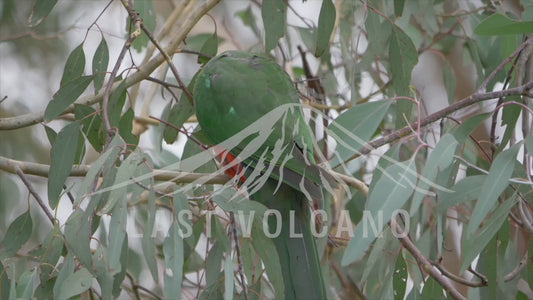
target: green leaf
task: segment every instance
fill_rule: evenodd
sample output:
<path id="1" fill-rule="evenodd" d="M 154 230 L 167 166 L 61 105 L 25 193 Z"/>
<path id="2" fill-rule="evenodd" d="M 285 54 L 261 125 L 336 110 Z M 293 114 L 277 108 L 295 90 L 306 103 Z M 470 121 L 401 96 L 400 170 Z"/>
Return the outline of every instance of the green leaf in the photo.
<path id="1" fill-rule="evenodd" d="M 331 0 L 323 0 L 319 16 L 316 43 L 315 56 L 319 57 L 323 55 L 325 51 L 329 49 L 329 43 L 331 35 L 333 31 L 336 17 L 336 10 L 335 6 Z"/>
<path id="2" fill-rule="evenodd" d="M 223 258 L 224 251 L 224 247 L 219 242 L 215 241 L 212 247 L 209 251 L 206 261 L 206 286 L 208 287 L 216 285 L 218 280 L 221 267 L 221 263 Z"/>
<path id="3" fill-rule="evenodd" d="M 279 39 L 284 35 L 285 31 L 286 23 L 287 3 L 283 0 L 272 0 L 268 1 L 263 1 L 261 13 L 263 21 L 265 32 L 265 50 L 267 53 L 276 47 Z"/>
<path id="4" fill-rule="evenodd" d="M 422 291 L 421 298 L 422 299 L 443 299 L 444 297 L 443 290 L 442 286 L 432 277 L 430 275 L 428 279 L 425 283 Z"/>
<path id="5" fill-rule="evenodd" d="M 102 38 L 94 54 L 92 62 L 92 70 L 94 78 L 94 85 L 95 95 L 102 88 L 106 73 L 108 65 L 109 59 L 109 53 L 108 46 L 103 35 Z"/>
<path id="6" fill-rule="evenodd" d="M 154 240 L 152 236 L 155 221 L 156 217 L 156 200 L 154 192 L 150 190 L 148 198 L 147 212 L 147 218 L 142 237 L 142 245 L 143 253 L 148 267 L 150 271 L 155 282 L 159 281 L 158 273 L 156 257 L 156 250 Z"/>
<path id="7" fill-rule="evenodd" d="M 505 132 L 501 140 L 500 145 L 500 149 L 504 149 L 516 131 L 515 130 L 518 119 L 522 112 L 522 107 L 518 105 L 505 105 L 502 109 L 502 113 L 501 117 L 502 125 L 500 126 L 505 127 Z M 521 102 L 520 97 L 515 95 L 511 95 L 506 98 L 504 102 L 512 101 Z"/>
<path id="8" fill-rule="evenodd" d="M 92 255 L 90 246 L 89 246 L 91 234 L 90 232 L 91 226 L 89 222 L 92 212 L 86 213 L 82 210 L 78 208 L 70 215 L 65 225 L 64 234 L 68 247 L 76 256 L 79 261 L 86 267 L 92 267 L 92 261 L 91 257 Z"/>
<path id="9" fill-rule="evenodd" d="M 507 218 L 510 211 L 517 201 L 516 194 L 509 199 L 500 204 L 478 233 L 473 236 L 471 234 L 467 235 L 463 235 L 462 240 L 463 241 L 462 246 L 463 260 L 461 266 L 461 273 L 465 270 L 480 253 L 491 240 L 494 235 L 498 232 Z"/>
<path id="10" fill-rule="evenodd" d="M 93 276 L 85 267 L 79 269 L 75 272 L 67 277 L 62 283 L 61 287 L 55 295 L 55 299 L 59 299 L 60 300 L 65 299 L 65 300 L 82 293 L 89 289 L 92 286 Z"/>
<path id="11" fill-rule="evenodd" d="M 398 17 L 402 16 L 404 7 L 405 5 L 405 0 L 394 0 L 394 13 L 396 17 Z"/>
<path id="12" fill-rule="evenodd" d="M 120 120 L 119 125 L 119 133 L 124 140 L 128 145 L 128 149 L 133 150 L 135 149 L 139 142 L 139 137 L 132 133 L 134 117 L 135 117 L 133 109 L 129 108 L 123 115 Z"/>
<path id="13" fill-rule="evenodd" d="M 127 240 L 126 232 L 127 204 L 127 200 L 124 194 L 124 196 L 116 202 L 111 213 L 111 219 L 109 228 L 109 237 L 108 260 L 109 272 L 114 275 L 119 273 L 127 266 L 122 264 L 121 257 L 127 253 L 123 253 L 124 244 Z M 112 197 L 113 193 L 110 193 L 110 198 Z M 118 172 L 120 173 L 120 168 Z"/>
<path id="14" fill-rule="evenodd" d="M 184 46 L 185 49 L 195 51 L 200 51 L 203 45 L 205 44 L 208 39 L 212 38 L 213 35 L 209 33 L 200 33 L 186 38 Z M 217 37 L 217 44 L 222 44 L 224 41 L 224 39 L 218 36 Z"/>
<path id="15" fill-rule="evenodd" d="M 246 9 L 235 12 L 235 16 L 239 17 L 245 26 L 250 27 L 253 32 L 255 36 L 259 38 L 260 36 L 260 31 L 256 23 L 255 17 L 252 11 L 251 6 L 250 4 Z"/>
<path id="16" fill-rule="evenodd" d="M 67 59 L 64 69 L 62 77 L 60 86 L 63 87 L 67 83 L 72 80 L 77 79 L 82 76 L 85 68 L 85 54 L 83 48 L 83 42 L 72 51 Z"/>
<path id="17" fill-rule="evenodd" d="M 80 121 L 82 126 L 82 131 L 91 145 L 97 152 L 101 152 L 106 141 L 106 133 L 102 126 L 102 119 L 100 114 L 96 113 L 96 110 L 89 106 L 83 105 L 75 104 L 74 115 L 75 113 L 75 119 Z"/>
<path id="18" fill-rule="evenodd" d="M 38 25 L 46 18 L 53 8 L 57 2 L 57 0 L 35 0 L 35 3 L 28 19 L 28 26 L 33 27 Z"/>
<path id="19" fill-rule="evenodd" d="M 29 210 L 19 216 L 11 223 L 6 232 L 3 239 L 0 243 L 0 260 L 10 257 L 14 256 L 19 249 L 27 242 L 31 235 L 32 231 L 32 219 Z"/>
<path id="20" fill-rule="evenodd" d="M 27 270 L 22 273 L 18 279 L 17 286 L 17 299 L 32 299 L 33 292 L 35 279 L 37 274 L 37 268 L 32 268 L 29 270 Z"/>
<path id="21" fill-rule="evenodd" d="M 58 116 L 62 114 L 72 103 L 74 103 L 85 90 L 93 79 L 93 76 L 83 76 L 72 80 L 67 83 L 60 88 L 54 95 L 53 99 L 49 103 L 46 108 L 44 116 L 45 121 L 50 121 L 54 119 Z"/>
<path id="22" fill-rule="evenodd" d="M 97 176 L 100 172 L 103 166 L 109 167 L 114 166 L 114 161 L 117 160 L 119 154 L 121 150 L 119 146 L 123 145 L 123 141 L 121 139 L 119 135 L 115 135 L 109 144 L 106 151 L 101 154 L 96 161 L 93 162 L 82 183 L 78 190 L 78 196 L 75 201 L 76 206 L 80 204 L 81 202 L 93 188 Z M 104 175 L 108 175 L 105 172 Z"/>
<path id="23" fill-rule="evenodd" d="M 342 261 L 342 265 L 345 266 L 357 260 L 363 256 L 365 252 L 382 230 L 387 222 L 393 217 L 393 213 L 404 205 L 411 195 L 416 185 L 417 175 L 414 160 L 404 162 L 399 162 L 392 165 L 387 168 L 374 186 L 375 188 L 370 190 L 366 206 L 367 220 L 364 215 L 362 220 L 357 228 L 346 249 Z M 368 232 L 369 226 L 364 222 L 369 222 L 373 232 Z"/>
<path id="24" fill-rule="evenodd" d="M 517 153 L 522 145 L 519 143 L 496 156 L 490 168 L 489 173 L 483 185 L 479 199 L 474 209 L 466 232 L 468 236 L 474 233 L 498 200 L 500 195 L 508 185 L 513 172 Z"/>
<path id="25" fill-rule="evenodd" d="M 181 128 L 187 119 L 194 114 L 194 108 L 185 93 L 182 93 L 178 102 L 173 104 L 170 110 L 166 116 L 166 122 L 173 124 L 176 128 Z M 174 128 L 165 125 L 163 134 L 164 140 L 167 144 L 171 144 L 175 141 L 177 137 L 179 132 Z M 188 85 L 188 89 L 192 91 L 196 81 L 196 74 Z"/>
<path id="26" fill-rule="evenodd" d="M 226 252 L 226 254 L 224 266 L 224 276 L 225 282 L 224 280 L 225 285 L 224 294 L 224 299 L 233 299 L 234 283 L 234 268 L 233 261 L 231 258 L 231 252 Z"/>
<path id="27" fill-rule="evenodd" d="M 335 167 L 357 153 L 366 142 L 368 142 L 375 132 L 385 115 L 391 103 L 390 101 L 384 100 L 357 105 L 344 112 L 333 121 L 328 128 L 328 134 L 335 138 L 337 145 L 336 154 L 330 164 Z"/>
<path id="28" fill-rule="evenodd" d="M 110 97 L 108 105 L 108 113 L 109 121 L 112 127 L 118 127 L 121 118 L 122 110 L 126 100 L 127 92 L 125 81 L 122 81 Z"/>
<path id="29" fill-rule="evenodd" d="M 377 13 L 373 11 L 369 11 L 367 17 L 365 21 L 365 27 L 368 33 L 369 45 L 369 53 L 374 54 L 371 56 L 379 57 L 385 54 L 385 52 L 387 49 L 387 41 L 389 40 L 392 33 L 392 27 L 391 23 L 387 21 L 383 22 L 380 22 L 380 17 Z"/>
<path id="30" fill-rule="evenodd" d="M 146 0 L 142 1 L 135 1 L 134 4 L 135 11 L 139 14 L 145 27 L 153 34 L 155 28 L 155 24 L 156 12 L 154 8 L 152 0 Z M 142 34 L 135 39 L 132 44 L 133 48 L 138 52 L 141 52 L 143 48 L 147 46 L 149 42 L 148 36 L 142 31 Z M 134 31 L 135 27 L 128 16 L 126 24 L 126 31 L 130 33 Z"/>
<path id="31" fill-rule="evenodd" d="M 528 153 L 533 156 L 533 135 L 528 135 L 525 139 L 525 145 Z"/>
<path id="32" fill-rule="evenodd" d="M 169 299 L 181 294 L 181 287 L 182 283 L 184 262 L 183 251 L 184 245 L 181 230 L 175 220 L 169 230 L 168 235 L 163 244 L 164 264 L 165 268 L 164 273 L 164 294 L 168 300 Z"/>
<path id="33" fill-rule="evenodd" d="M 410 214 L 414 215 L 422 202 L 423 198 L 427 195 L 427 191 L 430 187 L 434 187 L 436 189 L 441 188 L 434 183 L 434 182 L 440 170 L 443 170 L 452 164 L 456 152 L 458 147 L 458 144 L 452 134 L 445 134 L 438 143 L 435 148 L 430 154 L 427 159 L 417 190 L 414 195 L 411 203 Z"/>
<path id="34" fill-rule="evenodd" d="M 9 269 L 5 270 L 2 263 L 0 263 L 0 275 L 1 273 L 0 277 L 0 297 L 2 297 L 2 299 L 11 299 L 10 296 L 10 290 L 11 282 L 9 276 L 5 276 L 9 271 Z M 12 281 L 15 282 L 15 280 Z"/>
<path id="35" fill-rule="evenodd" d="M 449 208 L 460 204 L 478 199 L 484 182 L 486 178 L 486 175 L 476 175 L 467 177 L 456 183 L 454 187 L 452 188 L 453 192 L 445 192 L 441 194 L 444 195 L 440 197 L 438 203 L 438 212 L 443 213 Z"/>
<path id="36" fill-rule="evenodd" d="M 284 299 L 285 288 L 281 271 L 281 267 L 279 257 L 273 241 L 265 236 L 264 232 L 262 231 L 263 225 L 261 221 L 255 219 L 252 228 L 252 234 L 253 238 L 251 240 L 254 249 L 263 262 L 269 278 L 275 290 L 275 299 Z"/>
<path id="37" fill-rule="evenodd" d="M 411 74 L 414 67 L 418 61 L 418 54 L 415 46 L 410 38 L 397 26 L 393 26 L 389 48 L 389 55 L 391 67 L 392 79 L 392 87 L 396 94 L 401 95 L 409 95 L 409 86 L 411 79 Z"/>
<path id="38" fill-rule="evenodd" d="M 442 66 L 442 72 L 443 82 L 445 86 L 448 99 L 448 103 L 451 104 L 453 103 L 455 99 L 456 81 L 456 77 L 454 72 L 449 62 L 447 61 L 443 61 Z"/>
<path id="39" fill-rule="evenodd" d="M 396 259 L 396 262 L 394 270 L 393 279 L 393 292 L 395 300 L 403 300 L 405 295 L 407 283 L 408 274 L 407 270 L 407 266 L 404 259 L 401 250 Z"/>
<path id="40" fill-rule="evenodd" d="M 57 133 L 51 128 L 48 126 L 43 124 L 44 129 L 50 144 L 53 145 L 55 142 L 55 138 L 57 137 Z"/>
<path id="41" fill-rule="evenodd" d="M 501 14 L 496 13 L 490 16 L 485 19 L 475 28 L 474 33 L 481 35 L 511 35 L 533 33 L 533 21 L 520 21 L 511 19 Z"/>
<path id="42" fill-rule="evenodd" d="M 472 132 L 485 120 L 493 114 L 490 113 L 486 113 L 477 115 L 468 118 L 459 126 L 454 128 L 451 132 L 459 144 L 463 144 Z"/>
<path id="43" fill-rule="evenodd" d="M 112 298 L 112 292 L 114 281 L 114 277 L 109 271 L 107 264 L 107 256 L 105 252 L 105 248 L 103 246 L 99 246 L 94 252 L 93 259 L 94 269 L 97 279 L 98 283 L 100 286 L 102 299 L 108 299 Z"/>
<path id="44" fill-rule="evenodd" d="M 105 214 L 111 212 L 115 205 L 123 201 L 127 201 L 126 198 L 127 186 L 134 183 L 132 177 L 135 172 L 136 168 L 144 162 L 144 158 L 143 155 L 137 152 L 135 152 L 130 155 L 122 163 L 118 169 L 113 186 L 109 188 L 110 192 L 109 196 L 105 204 L 98 213 L 101 214 Z"/>
<path id="45" fill-rule="evenodd" d="M 213 57 L 217 55 L 218 49 L 218 37 L 216 31 L 215 31 L 203 44 L 200 50 L 200 53 Z M 198 56 L 198 58 L 197 62 L 201 64 L 203 64 L 207 63 L 210 59 L 209 57 L 202 56 Z"/>
<path id="46" fill-rule="evenodd" d="M 80 122 L 72 122 L 63 128 L 56 137 L 55 142 L 52 146 L 50 153 L 51 161 L 48 184 L 48 195 L 50 206 L 51 208 L 55 209 L 59 201 L 59 197 L 62 191 L 66 179 L 70 174 L 76 155 L 76 149 L 73 149 L 72 145 L 76 145 L 79 137 Z"/>

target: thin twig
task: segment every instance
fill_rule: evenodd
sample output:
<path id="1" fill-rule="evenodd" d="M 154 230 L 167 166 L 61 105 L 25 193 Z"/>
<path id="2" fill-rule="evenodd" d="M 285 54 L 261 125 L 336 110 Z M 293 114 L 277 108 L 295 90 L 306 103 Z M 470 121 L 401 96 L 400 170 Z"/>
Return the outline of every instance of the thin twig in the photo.
<path id="1" fill-rule="evenodd" d="M 193 101 L 193 97 L 191 93 L 181 79 L 177 70 L 173 63 L 171 58 L 163 48 L 157 41 L 154 37 L 150 30 L 145 26 L 143 22 L 139 23 L 140 28 L 148 37 L 152 43 L 160 52 L 162 54 L 176 79 L 180 87 L 184 92 L 187 96 L 192 105 Z M 121 0 L 133 21 L 134 16 L 139 16 L 132 6 L 126 4 L 126 0 Z"/>
<path id="2" fill-rule="evenodd" d="M 441 273 L 450 279 L 461 284 L 471 287 L 480 287 L 487 286 L 488 282 L 482 280 L 478 282 L 476 282 L 470 281 L 464 278 L 459 276 L 452 273 L 442 266 L 442 264 L 438 263 L 433 263 L 434 266 L 438 268 Z"/>
<path id="3" fill-rule="evenodd" d="M 48 207 L 44 202 L 40 196 L 35 190 L 27 178 L 22 170 L 19 166 L 15 165 L 14 169 L 16 173 L 21 179 L 28 189 L 31 194 L 32 194 L 43 211 L 51 222 L 54 227 L 55 224 L 55 219 L 54 217 L 48 209 Z"/>
<path id="4" fill-rule="evenodd" d="M 523 85 L 510 89 L 485 93 L 475 93 L 449 106 L 426 117 L 420 121 L 420 128 L 424 127 L 463 108 L 477 103 L 482 101 L 513 95 L 521 95 L 527 92 L 528 90 L 533 88 L 533 80 Z M 350 161 L 362 155 L 366 155 L 375 149 L 404 137 L 411 133 L 411 128 L 407 126 L 390 134 L 367 143 L 360 151 L 348 159 L 346 162 Z M 418 126 L 417 121 L 411 126 Z"/>
<path id="5" fill-rule="evenodd" d="M 423 254 L 414 244 L 408 237 L 403 234 L 403 230 L 396 221 L 395 219 L 392 219 L 390 223 L 391 228 L 398 234 L 400 241 L 404 248 L 408 250 L 416 259 L 419 266 L 439 283 L 446 291 L 450 295 L 456 299 L 466 300 L 467 298 L 462 295 L 438 270 L 438 269 L 434 267 L 431 261 L 426 257 Z"/>
<path id="6" fill-rule="evenodd" d="M 504 282 L 508 282 L 511 281 L 517 277 L 515 276 L 518 276 L 524 267 L 528 265 L 528 254 L 526 253 L 522 258 L 516 268 L 506 275 L 504 277 Z"/>
<path id="7" fill-rule="evenodd" d="M 114 67 L 111 73 L 108 81 L 105 87 L 102 104 L 104 124 L 108 133 L 108 141 L 110 141 L 111 127 L 109 118 L 108 107 L 112 86 L 121 64 L 127 52 L 130 48 L 133 42 L 141 33 L 139 29 L 142 22 L 138 14 L 133 14 L 135 15 L 130 14 L 130 17 L 136 29 L 130 34 L 128 38 L 124 44 L 118 57 Z M 129 7 L 129 3 L 125 0 L 121 1 L 125 7 Z"/>
<path id="8" fill-rule="evenodd" d="M 221 1 L 219 0 L 207 0 L 190 12 L 184 22 L 174 34 L 169 46 L 165 49 L 167 53 L 173 53 L 178 47 L 192 28 L 204 14 Z M 145 63 L 139 66 L 137 72 L 118 82 L 113 83 L 112 92 L 121 84 L 126 88 L 130 87 L 145 79 L 166 60 L 160 53 Z M 44 110 L 38 112 L 34 112 L 7 118 L 0 118 L 0 130 L 11 130 L 30 126 L 44 121 Z M 92 105 L 102 100 L 104 92 L 100 91 L 95 95 L 88 95 L 80 97 L 75 103 L 68 106 L 63 113 L 72 113 L 76 104 L 88 105 Z"/>
<path id="9" fill-rule="evenodd" d="M 245 281 L 242 256 L 241 255 L 239 239 L 237 235 L 236 223 L 235 220 L 234 213 L 230 211 L 230 222 L 231 230 L 234 240 L 236 253 L 237 257 L 238 267 L 238 272 L 240 276 L 241 284 L 243 289 L 244 295 L 245 300 L 248 300 L 248 290 L 247 285 Z"/>

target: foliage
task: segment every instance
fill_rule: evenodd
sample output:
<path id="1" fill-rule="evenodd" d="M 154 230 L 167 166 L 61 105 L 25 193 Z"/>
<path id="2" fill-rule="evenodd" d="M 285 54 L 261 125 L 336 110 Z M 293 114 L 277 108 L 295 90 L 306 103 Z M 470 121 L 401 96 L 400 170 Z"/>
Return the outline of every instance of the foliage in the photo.
<path id="1" fill-rule="evenodd" d="M 41 110 L 32 106 L 26 114 L 9 96 L 0 101 L 0 299 L 67 298 L 83 295 L 106 299 L 121 297 L 142 298 L 276 298 L 284 294 L 279 259 L 262 221 L 267 208 L 246 198 L 246 193 L 225 175 L 226 168 L 203 144 L 202 131 L 196 130 L 190 87 L 194 86 L 193 73 L 224 47 L 266 53 L 283 66 L 298 87 L 304 107 L 317 136 L 316 148 L 321 150 L 322 163 L 341 184 L 325 203 L 322 224 L 329 234 L 316 239 L 324 258 L 323 271 L 330 299 L 392 298 L 396 299 L 437 298 L 533 298 L 533 200 L 531 192 L 533 57 L 533 7 L 531 3 L 480 1 L 477 5 L 463 1 L 332 1 L 249 1 L 235 11 L 232 1 L 145 1 L 97 2 L 99 15 L 88 23 L 76 23 L 77 30 L 66 56 L 63 43 L 49 43 L 71 29 L 58 20 L 89 3 L 73 1 L 65 8 L 52 0 L 41 0 L 30 7 L 23 1 L 7 1 L 2 10 L 1 42 L 14 60 L 25 63 L 54 54 L 56 66 L 36 68 L 55 90 Z M 423 69 L 434 80 L 423 84 L 413 75 L 431 54 L 439 67 Z M 253 128 L 230 143 L 237 143 L 267 131 L 269 126 Z M 440 90 L 440 109 L 429 108 L 437 100 L 425 98 L 425 88 Z M 111 34 L 103 24 L 121 17 L 121 35 Z M 21 103 L 34 96 L 22 86 L 28 79 L 20 78 Z M 26 12 L 25 32 L 19 37 L 18 13 Z M 60 65 L 61 75 L 51 76 Z"/>

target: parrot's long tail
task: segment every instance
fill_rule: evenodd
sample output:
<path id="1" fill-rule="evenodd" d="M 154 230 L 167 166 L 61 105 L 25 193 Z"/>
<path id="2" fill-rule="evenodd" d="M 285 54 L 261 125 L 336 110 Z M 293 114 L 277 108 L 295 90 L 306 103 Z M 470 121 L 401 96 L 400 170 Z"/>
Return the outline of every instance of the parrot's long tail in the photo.
<path id="1" fill-rule="evenodd" d="M 285 184 L 278 185 L 277 180 L 269 179 L 261 189 L 253 195 L 253 198 L 271 209 L 279 211 L 281 218 L 272 215 L 269 220 L 270 233 L 275 233 L 278 225 L 278 221 L 282 221 L 280 234 L 273 239 L 280 261 L 285 288 L 285 299 L 327 299 L 316 242 L 311 230 L 310 212 L 308 202 L 304 194 Z"/>

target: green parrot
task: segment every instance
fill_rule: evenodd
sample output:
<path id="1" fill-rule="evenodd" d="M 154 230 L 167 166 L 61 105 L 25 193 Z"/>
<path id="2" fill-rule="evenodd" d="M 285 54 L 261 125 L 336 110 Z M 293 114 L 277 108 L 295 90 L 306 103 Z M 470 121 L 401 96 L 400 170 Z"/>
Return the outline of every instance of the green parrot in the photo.
<path id="1" fill-rule="evenodd" d="M 267 57 L 240 51 L 228 51 L 213 58 L 197 73 L 193 91 L 196 115 L 203 134 L 212 144 L 221 145 L 233 156 L 237 157 L 239 163 L 245 173 L 241 180 L 247 188 L 250 198 L 280 213 L 280 219 L 269 217 L 268 222 L 271 233 L 276 231 L 278 219 L 282 221 L 280 235 L 273 239 L 279 257 L 282 270 L 286 299 L 326 299 L 326 292 L 316 242 L 311 230 L 311 204 L 322 203 L 323 199 L 322 183 L 327 176 L 323 169 L 316 165 L 313 139 L 310 129 L 304 119 L 299 103 L 298 94 L 289 77 L 277 64 Z"/>

